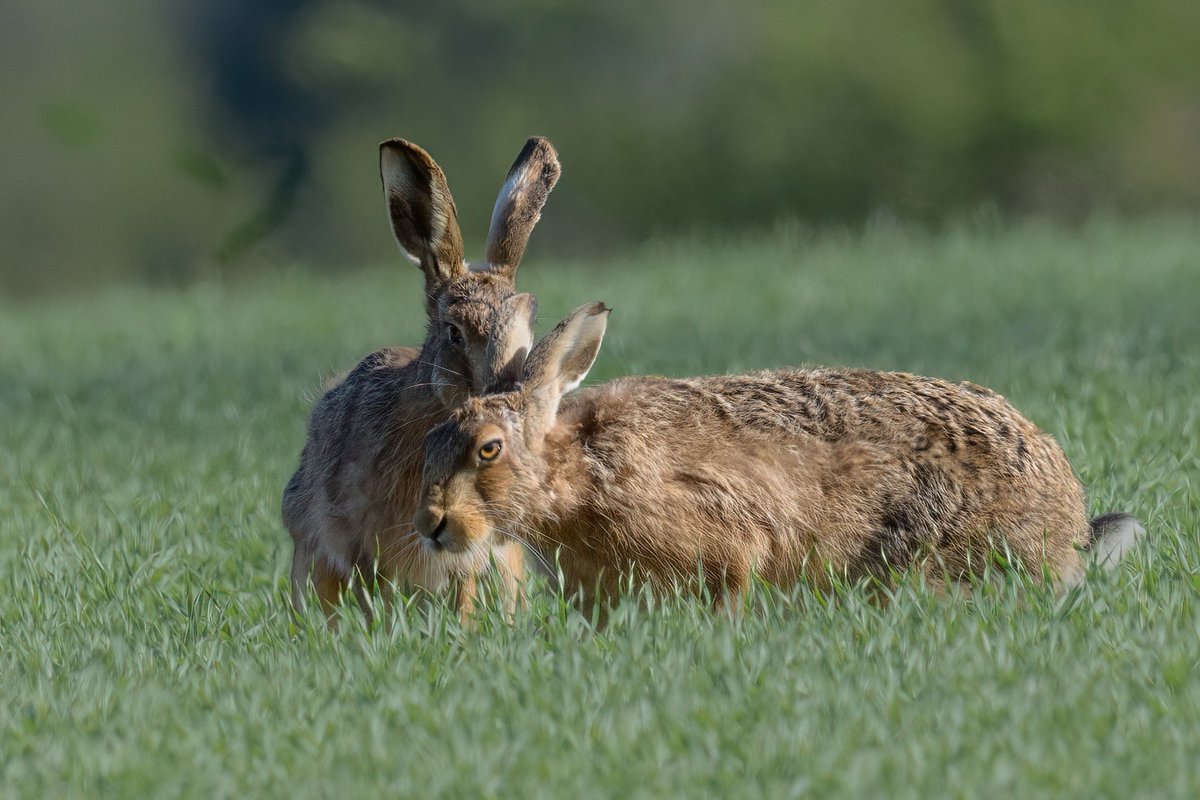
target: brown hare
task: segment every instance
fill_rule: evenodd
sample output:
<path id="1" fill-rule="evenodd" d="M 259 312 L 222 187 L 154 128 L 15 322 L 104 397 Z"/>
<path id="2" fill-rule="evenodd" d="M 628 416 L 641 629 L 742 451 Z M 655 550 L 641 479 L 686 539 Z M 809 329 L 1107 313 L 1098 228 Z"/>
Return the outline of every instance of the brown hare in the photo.
<path id="1" fill-rule="evenodd" d="M 396 138 L 380 145 L 380 172 L 395 240 L 424 273 L 427 332 L 422 348 L 388 348 L 369 355 L 314 405 L 299 466 L 283 493 L 282 517 L 295 545 L 291 576 L 293 605 L 302 610 L 310 580 L 327 614 L 349 584 L 364 602 L 364 583 L 401 584 L 433 590 L 456 583 L 459 614 L 468 614 L 475 594 L 475 575 L 493 561 L 499 566 L 509 605 L 514 602 L 523 570 L 523 549 L 510 540 L 499 540 L 454 563 L 429 557 L 420 547 L 410 524 L 419 494 L 424 435 L 471 395 L 506 388 L 517 378 L 532 342 L 536 302 L 532 295 L 515 293 L 514 278 L 532 231 L 561 170 L 556 152 L 545 138 L 530 138 L 513 164 L 496 201 L 487 240 L 485 264 L 467 265 L 456 210 L 443 172 L 423 148 Z"/>
<path id="2" fill-rule="evenodd" d="M 535 345 L 524 364 L 522 383 L 512 391 L 471 399 L 428 435 L 420 506 L 414 521 L 428 552 L 448 565 L 471 563 L 478 548 L 514 538 L 558 555 L 568 589 L 610 598 L 631 570 L 658 590 L 682 583 L 699 589 L 701 576 L 712 597 L 735 603 L 753 575 L 783 586 L 802 578 L 826 586 L 831 575 L 887 581 L 893 570 L 921 569 L 935 585 L 979 574 L 999 547 L 1033 569 L 1044 565 L 1058 581 L 1077 581 L 1083 572 L 1080 550 L 1091 547 L 1112 562 L 1145 531 L 1128 515 L 1107 515 L 1088 524 L 1082 489 L 1059 445 L 995 393 L 979 386 L 896 373 L 843 369 L 785 369 L 748 375 L 677 379 L 628 376 L 562 399 L 590 370 L 606 327 L 608 309 L 598 303 L 578 309 Z"/>

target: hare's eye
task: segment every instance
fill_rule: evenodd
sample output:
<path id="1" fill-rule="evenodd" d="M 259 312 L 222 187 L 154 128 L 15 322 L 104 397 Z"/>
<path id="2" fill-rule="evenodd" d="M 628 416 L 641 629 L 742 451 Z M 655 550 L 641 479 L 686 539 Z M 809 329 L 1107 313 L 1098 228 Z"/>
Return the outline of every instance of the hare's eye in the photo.
<path id="1" fill-rule="evenodd" d="M 478 451 L 479 458 L 483 461 L 491 461 L 497 458 L 500 454 L 502 450 L 502 442 L 498 439 L 493 439 L 481 445 Z"/>
<path id="2" fill-rule="evenodd" d="M 447 339 L 450 344 L 458 346 L 462 345 L 465 340 L 461 331 L 456 325 L 448 324 L 446 331 Z"/>

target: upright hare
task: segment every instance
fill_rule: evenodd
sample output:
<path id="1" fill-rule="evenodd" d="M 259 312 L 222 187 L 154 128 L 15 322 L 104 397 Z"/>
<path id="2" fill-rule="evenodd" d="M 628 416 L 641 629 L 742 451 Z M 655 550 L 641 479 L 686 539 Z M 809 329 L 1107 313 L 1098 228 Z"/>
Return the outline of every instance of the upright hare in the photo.
<path id="1" fill-rule="evenodd" d="M 873 576 L 886 582 L 894 570 L 923 569 L 931 582 L 964 580 L 981 572 L 999 546 L 1036 571 L 1044 564 L 1057 580 L 1077 581 L 1082 569 L 1080 550 L 1094 546 L 1112 561 L 1144 531 L 1132 517 L 1111 514 L 1088 524 L 1082 488 L 1059 445 L 996 394 L 982 387 L 904 374 L 844 369 L 784 369 L 747 375 L 680 379 L 625 377 L 562 399 L 587 374 L 598 352 L 609 314 L 603 303 L 581 307 L 533 347 L 515 390 L 469 400 L 428 435 L 420 504 L 414 521 L 429 554 L 447 565 L 472 563 L 477 549 L 517 538 L 558 555 L 569 588 L 610 597 L 630 570 L 657 588 L 703 581 L 715 598 L 737 598 L 754 574 L 782 586 L 805 578 L 820 586 L 833 574 L 853 580 Z"/>
<path id="2" fill-rule="evenodd" d="M 515 293 L 514 279 L 531 233 L 560 171 L 557 155 L 547 139 L 529 138 L 499 192 L 488 235 L 485 264 L 467 265 L 455 207 L 442 170 L 422 148 L 397 138 L 380 145 L 380 171 L 392 228 L 399 245 L 424 273 L 428 329 L 422 348 L 388 348 L 369 355 L 315 404 L 298 468 L 283 492 L 282 517 L 295 545 L 291 576 L 293 605 L 303 608 L 310 579 L 327 614 L 349 584 L 363 600 L 363 581 L 406 584 L 434 590 L 458 582 L 458 609 L 465 616 L 473 602 L 476 574 L 494 559 L 500 567 L 511 603 L 524 567 L 521 546 L 501 540 L 453 563 L 429 557 L 420 547 L 410 524 L 419 494 L 423 437 L 471 395 L 504 389 L 517 380 L 531 344 L 536 302 L 532 295 Z"/>

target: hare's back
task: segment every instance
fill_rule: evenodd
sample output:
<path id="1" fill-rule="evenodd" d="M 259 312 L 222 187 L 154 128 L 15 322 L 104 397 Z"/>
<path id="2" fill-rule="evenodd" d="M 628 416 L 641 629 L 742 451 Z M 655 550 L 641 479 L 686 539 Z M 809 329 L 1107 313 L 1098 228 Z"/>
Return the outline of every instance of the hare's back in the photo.
<path id="1" fill-rule="evenodd" d="M 864 438 L 879 442 L 933 432 L 953 437 L 955 441 L 982 443 L 1041 432 L 997 393 L 968 382 L 958 383 L 904 373 L 841 369 L 783 369 L 740 375 L 676 379 L 646 376 L 620 379 L 586 392 L 584 403 L 614 421 L 623 421 L 631 427 L 673 429 L 676 422 L 707 427 L 717 425 L 735 431 L 816 437 L 827 441 Z"/>
<path id="2" fill-rule="evenodd" d="M 590 390 L 575 407 L 587 417 L 582 426 L 596 447 L 627 454 L 652 452 L 663 458 L 677 452 L 691 453 L 721 443 L 720 452 L 749 445 L 754 452 L 776 446 L 793 449 L 866 447 L 883 459 L 930 464 L 972 483 L 1053 483 L 1074 494 L 1078 483 L 1058 443 L 1025 418 L 1001 396 L 981 386 L 901 373 L 843 369 L 787 369 L 737 376 L 717 376 L 689 379 L 627 378 Z"/>

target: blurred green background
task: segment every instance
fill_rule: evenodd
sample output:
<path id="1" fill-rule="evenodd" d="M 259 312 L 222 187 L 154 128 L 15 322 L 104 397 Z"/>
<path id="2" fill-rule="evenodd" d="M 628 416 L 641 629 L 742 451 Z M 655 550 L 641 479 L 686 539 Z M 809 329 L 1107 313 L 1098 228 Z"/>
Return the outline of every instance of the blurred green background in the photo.
<path id="1" fill-rule="evenodd" d="M 11 297 L 46 290 L 78 291 L 111 281 L 180 284 L 300 263 L 323 272 L 381 261 L 395 252 L 383 222 L 376 163 L 376 142 L 398 134 L 426 146 L 448 172 L 472 255 L 477 255 L 498 183 L 527 135 L 547 134 L 559 147 L 565 170 L 537 239 L 541 254 L 572 255 L 619 248 L 648 237 L 769 228 L 782 219 L 820 226 L 855 225 L 879 216 L 934 225 L 965 215 L 1046 215 L 1072 223 L 1098 210 L 1127 214 L 1200 206 L 1200 3 L 1177 0 L 955 0 L 734 2 L 666 0 L 571 3 L 552 0 L 451 0 L 434 3 L 309 0 L 122 0 L 114 2 L 8 0 L 0 6 L 0 290 Z"/>

